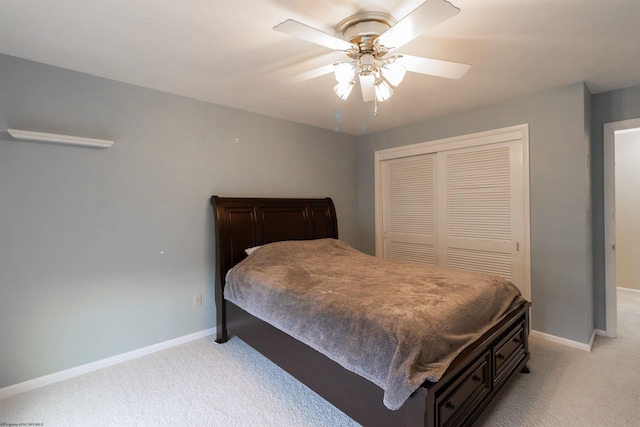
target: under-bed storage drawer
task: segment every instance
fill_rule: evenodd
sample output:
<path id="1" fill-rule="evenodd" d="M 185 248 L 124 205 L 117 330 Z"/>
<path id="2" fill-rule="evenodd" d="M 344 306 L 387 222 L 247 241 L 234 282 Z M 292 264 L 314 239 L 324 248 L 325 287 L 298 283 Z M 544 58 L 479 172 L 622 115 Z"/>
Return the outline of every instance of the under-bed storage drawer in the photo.
<path id="1" fill-rule="evenodd" d="M 513 330 L 508 332 L 506 336 L 494 347 L 494 371 L 493 376 L 495 385 L 502 382 L 515 365 L 519 363 L 525 355 L 526 351 L 524 346 L 525 338 L 525 326 L 523 322 L 517 324 Z"/>
<path id="2" fill-rule="evenodd" d="M 489 393 L 491 388 L 490 365 L 491 352 L 486 352 L 457 378 L 450 387 L 446 387 L 448 393 L 437 398 L 436 406 L 437 408 L 437 418 L 436 425 L 441 426 L 452 426 L 459 425 L 468 415 L 472 411 L 480 404 Z"/>

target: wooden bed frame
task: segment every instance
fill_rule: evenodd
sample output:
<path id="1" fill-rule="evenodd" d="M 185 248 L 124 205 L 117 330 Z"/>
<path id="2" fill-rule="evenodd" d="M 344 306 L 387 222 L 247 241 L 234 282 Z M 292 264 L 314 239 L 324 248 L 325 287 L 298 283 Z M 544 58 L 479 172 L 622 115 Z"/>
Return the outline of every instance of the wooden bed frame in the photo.
<path id="1" fill-rule="evenodd" d="M 223 298 L 226 272 L 245 257 L 245 248 L 277 241 L 313 239 L 338 236 L 335 208 L 331 198 L 320 199 L 226 198 L 211 196 L 216 225 L 216 273 L 215 293 L 217 330 L 216 343 L 227 342 L 230 331 L 359 423 L 365 426 L 463 426 L 472 424 L 501 388 L 519 371 L 528 372 L 529 301 L 515 309 L 457 357 L 440 381 L 436 383 L 426 382 L 411 396 L 399 410 L 393 411 L 383 406 L 383 390 L 369 381 L 349 371 L 320 353 L 267 323 L 249 314 Z"/>

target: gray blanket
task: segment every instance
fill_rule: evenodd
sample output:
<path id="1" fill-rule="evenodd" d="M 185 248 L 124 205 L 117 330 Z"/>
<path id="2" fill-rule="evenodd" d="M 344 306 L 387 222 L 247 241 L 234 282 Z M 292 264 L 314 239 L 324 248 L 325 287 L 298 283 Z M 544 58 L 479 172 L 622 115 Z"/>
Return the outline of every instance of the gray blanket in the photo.
<path id="1" fill-rule="evenodd" d="M 344 367 L 373 382 L 384 390 L 384 405 L 391 409 L 398 409 L 411 394 L 426 380 L 433 382 L 438 381 L 456 356 L 500 319 L 513 307 L 523 301 L 519 291 L 513 284 L 496 276 L 443 269 L 417 264 L 386 260 L 361 253 L 343 242 L 332 239 L 278 242 L 262 246 L 228 272 L 226 280 L 225 298 L 257 317 L 269 323 L 324 354 Z"/>

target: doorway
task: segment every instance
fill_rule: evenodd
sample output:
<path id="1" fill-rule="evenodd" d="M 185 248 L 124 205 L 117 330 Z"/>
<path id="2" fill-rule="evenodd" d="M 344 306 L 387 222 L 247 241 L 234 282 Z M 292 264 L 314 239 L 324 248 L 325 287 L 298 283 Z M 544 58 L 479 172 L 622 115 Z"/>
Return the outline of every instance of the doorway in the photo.
<path id="1" fill-rule="evenodd" d="M 604 124 L 604 137 L 603 156 L 604 164 L 605 234 L 605 286 L 606 308 L 606 337 L 616 337 L 618 328 L 617 321 L 617 291 L 616 256 L 616 232 L 615 217 L 616 197 L 615 174 L 616 140 L 617 136 L 636 131 L 640 133 L 640 118 Z"/>

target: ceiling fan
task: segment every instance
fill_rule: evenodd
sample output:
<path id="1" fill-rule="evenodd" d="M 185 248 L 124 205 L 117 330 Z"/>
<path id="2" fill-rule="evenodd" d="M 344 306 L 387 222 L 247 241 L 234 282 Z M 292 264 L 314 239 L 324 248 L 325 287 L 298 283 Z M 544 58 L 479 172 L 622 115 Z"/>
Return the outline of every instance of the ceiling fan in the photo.
<path id="1" fill-rule="evenodd" d="M 333 91 L 342 99 L 347 100 L 358 78 L 364 102 L 388 100 L 393 94 L 393 87 L 398 86 L 403 79 L 406 71 L 455 79 L 461 78 L 471 66 L 466 64 L 394 53 L 399 48 L 432 28 L 457 14 L 461 10 L 444 0 L 427 0 L 398 22 L 389 14 L 382 12 L 361 12 L 346 18 L 335 26 L 335 36 L 291 19 L 285 21 L 274 27 L 274 30 L 332 49 L 344 52 L 350 60 L 330 64 L 298 75 L 293 81 L 303 81 L 333 72 L 337 81 Z"/>

